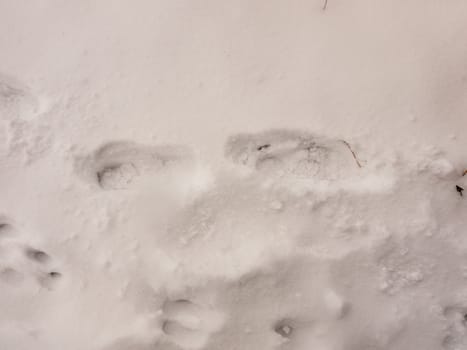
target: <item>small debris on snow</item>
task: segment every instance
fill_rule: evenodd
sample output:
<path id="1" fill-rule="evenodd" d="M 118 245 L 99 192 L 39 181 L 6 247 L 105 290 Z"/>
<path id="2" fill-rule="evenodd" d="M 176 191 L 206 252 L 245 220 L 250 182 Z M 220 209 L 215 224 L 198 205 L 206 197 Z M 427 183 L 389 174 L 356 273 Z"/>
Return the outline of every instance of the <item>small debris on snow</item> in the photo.
<path id="1" fill-rule="evenodd" d="M 257 150 L 260 151 L 267 149 L 272 145 L 269 144 L 265 144 L 263 145 L 259 146 L 258 145 Z"/>

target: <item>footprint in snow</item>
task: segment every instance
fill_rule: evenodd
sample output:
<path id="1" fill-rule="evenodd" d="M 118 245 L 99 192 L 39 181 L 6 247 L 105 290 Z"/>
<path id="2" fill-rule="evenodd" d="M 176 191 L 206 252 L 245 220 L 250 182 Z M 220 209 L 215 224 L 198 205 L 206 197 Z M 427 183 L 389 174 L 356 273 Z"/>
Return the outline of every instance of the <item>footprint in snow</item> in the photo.
<path id="1" fill-rule="evenodd" d="M 174 145 L 168 146 L 156 146 L 154 147 L 141 145 L 133 142 L 121 141 L 115 141 L 103 145 L 88 157 L 78 159 L 77 166 L 91 181 L 96 183 L 102 190 L 122 190 L 131 188 L 139 179 L 169 170 L 181 165 L 185 165 L 190 163 L 192 159 L 192 153 L 187 147 Z"/>
<path id="2" fill-rule="evenodd" d="M 254 134 L 237 134 L 229 138 L 225 148 L 225 156 L 236 164 L 243 165 L 254 169 L 265 175 L 270 174 L 286 174 L 306 178 L 333 179 L 348 175 L 358 169 L 361 165 L 349 144 L 345 141 L 317 136 L 305 132 L 290 130 L 272 130 Z"/>
<path id="3" fill-rule="evenodd" d="M 184 349 L 201 349 L 208 341 L 211 335 L 220 329 L 223 323 L 223 318 L 220 313 L 210 308 L 199 305 L 187 300 L 177 300 L 173 301 L 166 301 L 162 307 L 163 315 L 162 329 L 168 340 Z"/>

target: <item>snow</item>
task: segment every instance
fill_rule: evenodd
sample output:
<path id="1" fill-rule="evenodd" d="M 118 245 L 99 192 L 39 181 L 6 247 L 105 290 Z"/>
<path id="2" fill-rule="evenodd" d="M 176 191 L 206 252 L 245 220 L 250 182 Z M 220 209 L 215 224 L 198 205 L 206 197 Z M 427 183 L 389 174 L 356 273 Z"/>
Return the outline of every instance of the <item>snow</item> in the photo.
<path id="1" fill-rule="evenodd" d="M 466 151 L 467 73 L 467 4 L 463 1 L 414 0 L 410 1 L 329 0 L 324 10 L 324 1 L 241 0 L 237 1 L 109 1 L 0 1 L 0 239 L 0 350 L 269 350 L 455 350 L 467 348 L 467 196 Z"/>

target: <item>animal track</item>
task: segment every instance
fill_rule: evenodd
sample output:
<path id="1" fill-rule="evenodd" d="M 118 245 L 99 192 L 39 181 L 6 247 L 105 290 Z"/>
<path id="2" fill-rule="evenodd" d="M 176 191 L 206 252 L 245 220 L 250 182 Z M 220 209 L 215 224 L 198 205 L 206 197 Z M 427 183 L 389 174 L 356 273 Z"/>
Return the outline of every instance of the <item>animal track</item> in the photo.
<path id="1" fill-rule="evenodd" d="M 272 130 L 266 132 L 254 134 L 240 134 L 232 136 L 227 142 L 225 155 L 235 163 L 248 166 L 264 173 L 285 173 L 300 177 L 316 177 L 324 179 L 332 179 L 354 171 L 361 165 L 347 142 L 335 139 L 329 139 L 322 137 L 318 137 L 308 133 L 289 130 Z"/>
<path id="2" fill-rule="evenodd" d="M 99 148 L 94 154 L 78 161 L 78 165 L 104 190 L 118 190 L 127 189 L 140 178 L 157 173 L 176 165 L 184 164 L 192 160 L 192 155 L 189 149 L 183 146 L 164 146 L 152 147 L 140 145 L 132 142 L 119 141 L 108 143 Z"/>
<path id="3" fill-rule="evenodd" d="M 53 289 L 62 277 L 62 273 L 53 268 L 57 263 L 45 252 L 25 244 L 21 242 L 20 232 L 11 224 L 2 221 L 0 224 L 0 238 L 4 237 L 0 241 L 0 284 L 5 284 L 11 286 L 18 286 L 27 282 L 33 282 L 49 290 Z"/>
<path id="4" fill-rule="evenodd" d="M 294 329 L 290 320 L 285 319 L 276 323 L 273 328 L 275 332 L 284 338 L 290 339 L 293 333 Z"/>
<path id="5" fill-rule="evenodd" d="M 223 318 L 220 313 L 193 303 L 187 300 L 178 300 L 174 301 L 168 301 L 164 304 L 162 309 L 163 313 L 163 317 L 162 330 L 173 343 L 185 349 L 200 349 L 206 344 L 212 334 L 220 329 L 223 323 Z"/>
<path id="6" fill-rule="evenodd" d="M 302 320 L 291 318 L 284 318 L 273 324 L 272 330 L 281 338 L 282 342 L 278 349 L 284 350 L 293 349 L 301 349 L 301 343 L 303 340 L 303 334 L 312 334 L 312 323 L 307 320 Z"/>

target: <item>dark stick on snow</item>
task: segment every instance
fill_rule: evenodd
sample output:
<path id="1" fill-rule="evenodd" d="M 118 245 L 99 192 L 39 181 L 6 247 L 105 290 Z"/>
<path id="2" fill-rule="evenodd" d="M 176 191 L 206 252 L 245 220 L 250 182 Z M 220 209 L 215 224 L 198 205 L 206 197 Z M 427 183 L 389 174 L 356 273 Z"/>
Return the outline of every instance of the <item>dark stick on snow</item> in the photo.
<path id="1" fill-rule="evenodd" d="M 456 191 L 461 195 L 459 196 L 463 196 L 463 194 L 464 188 L 460 187 L 461 186 L 456 185 Z"/>
<path id="2" fill-rule="evenodd" d="M 270 147 L 272 145 L 268 144 L 263 144 L 265 145 L 262 145 L 258 147 L 257 148 L 258 151 L 261 151 Z"/>
<path id="3" fill-rule="evenodd" d="M 359 168 L 363 167 L 361 165 L 361 164 L 356 156 L 355 152 L 353 150 L 348 142 L 344 140 L 341 140 L 347 147 L 351 153 L 355 161 Z"/>

